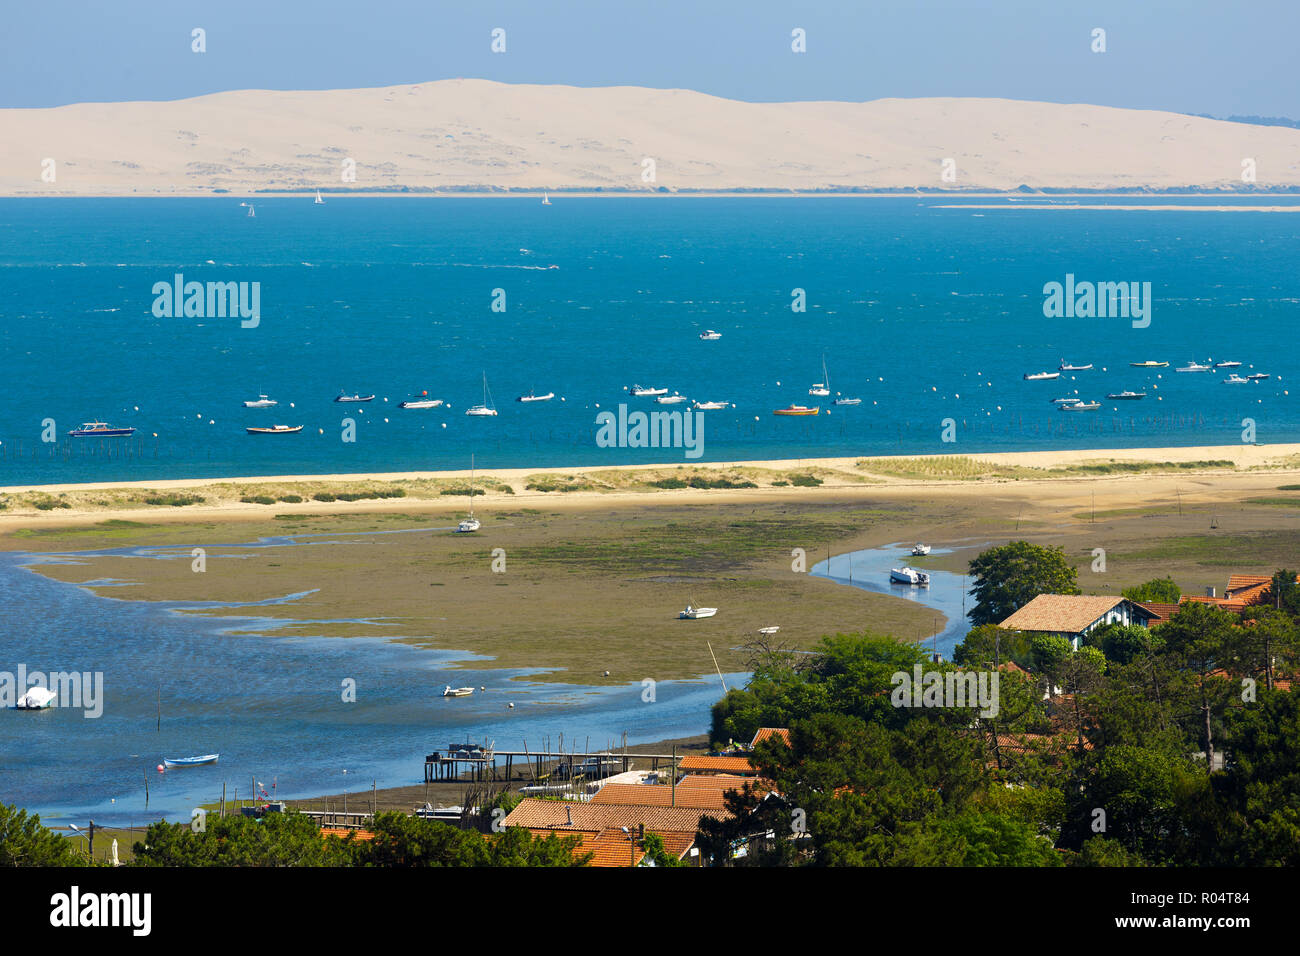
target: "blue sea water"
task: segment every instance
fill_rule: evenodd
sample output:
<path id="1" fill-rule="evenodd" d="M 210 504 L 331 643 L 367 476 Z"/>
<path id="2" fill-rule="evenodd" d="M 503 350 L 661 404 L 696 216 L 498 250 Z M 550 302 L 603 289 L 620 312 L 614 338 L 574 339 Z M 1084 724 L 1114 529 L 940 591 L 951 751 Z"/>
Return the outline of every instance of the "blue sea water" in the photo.
<path id="1" fill-rule="evenodd" d="M 1250 417 L 1259 442 L 1300 441 L 1300 411 L 1288 389 L 1300 359 L 1293 346 L 1299 309 L 1300 215 L 1256 212 L 978 209 L 948 198 L 558 198 L 548 207 L 531 198 L 332 198 L 322 207 L 305 198 L 259 198 L 254 219 L 233 199 L 0 199 L 0 369 L 7 395 L 0 407 L 0 485 L 67 481 L 464 468 L 473 452 L 482 469 L 686 460 L 682 450 L 600 448 L 595 442 L 598 409 L 683 409 L 628 397 L 625 387 L 638 382 L 736 406 L 706 414 L 703 461 L 843 455 L 1237 443 Z M 1042 288 L 1069 273 L 1081 280 L 1151 282 L 1155 306 L 1148 329 L 1122 319 L 1045 319 Z M 155 318 L 153 286 L 179 273 L 188 281 L 260 282 L 261 324 L 248 329 L 232 318 Z M 858 407 L 824 407 L 819 418 L 776 418 L 773 408 L 812 401 L 806 389 L 821 378 L 824 355 L 833 392 L 864 399 Z M 1206 358 L 1237 360 L 1274 376 L 1260 385 L 1225 386 L 1217 374 L 1175 375 L 1174 366 Z M 1148 399 L 1087 413 L 1061 414 L 1048 403 L 1069 393 L 1095 399 L 1126 388 L 1149 390 Z M 69 428 L 93 418 L 140 429 L 129 441 L 67 439 Z M 1056 368 L 1061 360 L 1097 367 L 1050 382 L 1024 382 L 1023 373 Z M 481 400 L 484 372 L 500 416 L 467 418 L 463 410 Z M 400 411 L 396 403 L 423 389 L 451 408 Z M 248 436 L 245 425 L 305 424 L 297 436 Z M 369 405 L 333 405 L 339 390 L 379 395 Z M 282 403 L 274 410 L 245 410 L 240 403 L 263 392 Z M 552 402 L 523 405 L 513 399 L 533 389 L 557 394 Z M 1167 370 L 1132 370 L 1130 361 L 1169 360 Z M 940 441 L 945 418 L 956 422 L 956 443 Z M 342 441 L 343 418 L 357 422 L 356 442 Z M 40 442 L 47 418 L 54 420 L 59 442 Z M 807 312 L 791 311 L 794 289 L 805 290 Z M 706 327 L 724 333 L 718 342 L 697 339 Z M 504 290 L 506 310 L 492 311 L 496 289 Z M 1294 206 L 1295 199 L 1263 197 L 1258 202 Z"/>

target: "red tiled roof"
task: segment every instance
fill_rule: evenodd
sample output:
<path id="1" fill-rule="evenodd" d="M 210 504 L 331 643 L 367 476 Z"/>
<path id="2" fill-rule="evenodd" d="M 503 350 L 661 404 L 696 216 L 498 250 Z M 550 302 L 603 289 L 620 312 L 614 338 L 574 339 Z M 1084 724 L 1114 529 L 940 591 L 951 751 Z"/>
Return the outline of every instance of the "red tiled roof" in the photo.
<path id="1" fill-rule="evenodd" d="M 684 771 L 727 773 L 747 775 L 752 775 L 757 772 L 747 756 L 719 756 L 691 755 L 685 757 L 680 761 L 679 768 Z"/>
<path id="2" fill-rule="evenodd" d="M 1239 613 L 1245 609 L 1246 603 L 1240 600 L 1203 596 L 1189 596 L 1185 595 L 1180 598 L 1180 605 L 1184 603 L 1201 603 L 1213 605 L 1234 613 Z"/>
<path id="3" fill-rule="evenodd" d="M 1175 615 L 1178 611 L 1180 605 L 1176 603 L 1140 602 L 1141 606 L 1145 608 L 1155 616 L 1150 623 L 1154 624 L 1166 621 Z"/>
<path id="4" fill-rule="evenodd" d="M 545 800 L 530 797 L 523 799 L 505 819 L 505 826 L 521 826 L 531 829 L 555 830 L 559 832 L 579 830 L 596 831 L 626 826 L 630 829 L 643 825 L 649 830 L 660 833 L 671 832 L 696 833 L 701 815 L 707 815 L 722 819 L 731 816 L 726 810 L 712 810 L 704 811 L 699 808 L 602 804 Z"/>
<path id="5" fill-rule="evenodd" d="M 769 728 L 765 727 L 759 729 L 756 733 L 751 743 L 751 748 L 763 741 L 774 737 L 778 737 L 783 740 L 787 747 L 792 746 L 790 731 L 786 728 Z"/>
<path id="6" fill-rule="evenodd" d="M 724 809 L 723 788 L 678 787 L 675 794 L 673 786 L 666 785 L 651 785 L 607 783 L 590 799 L 589 804 L 655 807 L 669 807 L 674 806 L 701 809 Z"/>
<path id="7" fill-rule="evenodd" d="M 1033 675 L 1014 661 L 1008 661 L 998 665 L 998 670 L 1011 673 L 1015 673 L 1032 678 Z"/>
<path id="8" fill-rule="evenodd" d="M 362 829 L 354 829 L 342 827 L 321 827 L 321 833 L 322 837 L 333 836 L 345 838 L 348 833 L 354 834 L 354 839 L 358 841 L 372 841 L 375 837 L 374 832 Z"/>

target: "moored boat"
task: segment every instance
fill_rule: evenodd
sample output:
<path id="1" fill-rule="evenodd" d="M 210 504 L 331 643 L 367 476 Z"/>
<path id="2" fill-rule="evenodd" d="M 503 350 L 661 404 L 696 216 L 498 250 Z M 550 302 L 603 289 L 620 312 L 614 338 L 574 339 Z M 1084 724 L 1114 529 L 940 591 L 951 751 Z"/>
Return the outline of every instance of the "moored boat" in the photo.
<path id="1" fill-rule="evenodd" d="M 1073 365 L 1063 362 L 1058 367 L 1060 371 L 1080 371 L 1093 369 L 1093 364 L 1091 363 L 1084 365 Z"/>
<path id="2" fill-rule="evenodd" d="M 693 409 L 702 411 L 707 410 L 721 410 L 729 407 L 729 403 L 712 401 L 705 402 L 695 401 L 692 406 Z"/>
<path id="3" fill-rule="evenodd" d="M 706 341 L 712 341 L 719 340 L 722 336 L 722 334 L 713 330 L 707 330 L 699 334 L 699 339 Z"/>
<path id="4" fill-rule="evenodd" d="M 914 556 L 923 556 L 928 555 L 931 551 L 931 546 L 922 543 L 918 543 L 912 548 L 911 553 Z"/>
<path id="5" fill-rule="evenodd" d="M 463 697 L 470 696 L 474 691 L 474 687 L 467 687 L 453 688 L 448 685 L 444 689 L 441 696 L 446 697 Z"/>
<path id="6" fill-rule="evenodd" d="M 1146 397 L 1146 392 L 1135 392 L 1128 389 L 1118 393 L 1111 393 L 1106 396 L 1107 400 L 1138 400 Z"/>
<path id="7" fill-rule="evenodd" d="M 128 437 L 137 430 L 133 427 L 114 427 L 102 422 L 89 422 L 83 424 L 78 428 L 71 430 L 68 434 L 72 437 Z"/>
<path id="8" fill-rule="evenodd" d="M 1233 361 L 1229 361 L 1217 362 L 1213 364 L 1216 369 L 1231 368 L 1241 367 L 1242 363 L 1238 361 Z"/>
<path id="9" fill-rule="evenodd" d="M 653 387 L 645 387 L 635 383 L 630 390 L 632 395 L 638 397 L 650 397 L 666 395 L 668 391 L 667 388 Z"/>
<path id="10" fill-rule="evenodd" d="M 272 407 L 278 405 L 278 401 L 269 399 L 267 395 L 262 394 L 255 400 L 243 402 L 243 406 L 247 408 L 261 408 Z"/>
<path id="11" fill-rule="evenodd" d="M 1247 380 L 1260 381 L 1270 378 L 1270 374 L 1266 373 L 1254 373 L 1246 376 Z"/>
<path id="12" fill-rule="evenodd" d="M 1248 384 L 1250 379 L 1235 374 L 1230 374 L 1227 378 L 1223 379 L 1223 384 Z"/>
<path id="13" fill-rule="evenodd" d="M 373 401 L 376 396 L 372 394 L 365 396 L 358 394 L 349 395 L 342 393 L 334 399 L 334 403 L 363 403 Z"/>
<path id="14" fill-rule="evenodd" d="M 423 390 L 419 396 L 400 402 L 399 407 L 405 409 L 425 409 L 438 407 L 444 404 L 444 401 L 440 399 L 432 399 L 428 398 L 427 390 Z"/>
<path id="15" fill-rule="evenodd" d="M 1212 367 L 1208 364 L 1199 364 L 1194 361 L 1190 361 L 1187 365 L 1176 369 L 1177 373 L 1193 373 L 1208 372 L 1212 371 Z"/>
<path id="16" fill-rule="evenodd" d="M 165 767 L 172 768 L 177 768 L 197 766 L 212 764 L 218 762 L 219 754 L 208 754 L 208 755 L 180 758 L 164 758 L 163 763 Z"/>
<path id="17" fill-rule="evenodd" d="M 528 394 L 517 397 L 516 401 L 522 403 L 540 402 L 549 401 L 554 398 L 554 392 L 549 392 L 542 395 L 537 395 L 533 389 Z"/>
<path id="18" fill-rule="evenodd" d="M 486 376 L 484 371 L 482 384 L 483 388 L 483 400 L 481 404 L 472 406 L 466 410 L 466 415 L 482 417 L 487 416 L 496 416 L 498 413 L 494 406 L 486 381 Z"/>
<path id="19" fill-rule="evenodd" d="M 820 410 L 819 406 L 811 407 L 793 404 L 788 407 L 774 410 L 773 414 L 779 416 L 814 416 L 818 415 Z"/>
<path id="20" fill-rule="evenodd" d="M 1023 377 L 1025 381 L 1030 381 L 1053 380 L 1059 378 L 1061 373 L 1059 371 L 1055 372 L 1025 373 Z"/>
<path id="21" fill-rule="evenodd" d="M 895 583 L 916 586 L 928 586 L 930 582 L 930 577 L 928 573 L 908 567 L 891 569 L 890 574 L 891 583 Z"/>
<path id="22" fill-rule="evenodd" d="M 1135 362 L 1131 362 L 1129 366 L 1137 368 L 1164 368 L 1169 366 L 1168 362 L 1148 360 L 1149 361 Z"/>
<path id="23" fill-rule="evenodd" d="M 837 406 L 853 406 L 860 405 L 862 401 L 860 398 L 846 397 L 838 397 L 834 399 L 833 404 Z"/>
<path id="24" fill-rule="evenodd" d="M 40 710 L 52 707 L 57 695 L 46 687 L 32 687 L 22 696 L 18 699 L 15 705 L 18 710 Z"/>
<path id="25" fill-rule="evenodd" d="M 246 428 L 246 432 L 250 434 L 287 434 L 301 432 L 305 426 L 301 425 L 293 426 L 283 425 L 275 425 L 268 427 L 260 427 L 250 426 Z"/>
<path id="26" fill-rule="evenodd" d="M 1100 409 L 1102 405 L 1098 402 L 1086 402 L 1081 400 L 1073 403 L 1058 405 L 1059 411 L 1091 411 Z"/>

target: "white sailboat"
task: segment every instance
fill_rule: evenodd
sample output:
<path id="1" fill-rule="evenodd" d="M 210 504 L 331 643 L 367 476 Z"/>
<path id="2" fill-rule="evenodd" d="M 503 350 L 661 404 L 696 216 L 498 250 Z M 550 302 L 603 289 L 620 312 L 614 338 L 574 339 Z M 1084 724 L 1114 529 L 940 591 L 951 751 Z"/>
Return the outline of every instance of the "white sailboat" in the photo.
<path id="1" fill-rule="evenodd" d="M 493 404 L 490 397 L 490 392 L 486 383 L 486 376 L 484 372 L 483 377 L 483 400 L 481 404 L 468 408 L 465 414 L 471 416 L 496 416 L 498 413 Z"/>
<path id="2" fill-rule="evenodd" d="M 252 203 L 245 202 L 241 202 L 239 206 L 244 207 L 248 208 L 247 217 L 255 217 L 255 209 Z"/>
<path id="3" fill-rule="evenodd" d="M 825 397 L 830 395 L 829 384 L 829 379 L 826 368 L 825 357 L 823 356 L 822 367 L 823 365 L 823 382 L 815 383 L 808 391 L 809 396 Z"/>
<path id="4" fill-rule="evenodd" d="M 481 527 L 481 523 L 474 515 L 473 504 L 474 490 L 474 458 L 472 454 L 471 459 L 470 507 L 469 514 L 467 518 L 461 520 L 458 524 L 457 529 L 457 533 L 472 533 L 478 531 Z"/>
<path id="5" fill-rule="evenodd" d="M 314 204 L 320 205 L 325 203 L 320 192 L 319 189 L 317 189 Z"/>
<path id="6" fill-rule="evenodd" d="M 548 193 L 544 192 L 544 196 L 542 204 L 547 206 L 552 205 L 551 200 L 550 202 Z"/>

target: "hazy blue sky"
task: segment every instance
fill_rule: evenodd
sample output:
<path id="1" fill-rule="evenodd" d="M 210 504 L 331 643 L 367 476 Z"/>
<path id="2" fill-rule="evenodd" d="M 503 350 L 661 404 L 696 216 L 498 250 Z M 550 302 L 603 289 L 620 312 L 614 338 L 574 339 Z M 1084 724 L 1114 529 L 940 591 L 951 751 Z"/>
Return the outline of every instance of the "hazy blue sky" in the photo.
<path id="1" fill-rule="evenodd" d="M 1109 0 L 1088 3 L 1063 0 L 881 0 L 788 2 L 715 0 L 524 0 L 520 2 L 392 0 L 4 0 L 0 32 L 0 106 L 51 106 L 90 100 L 175 99 L 236 88 L 317 89 L 383 86 L 463 76 L 517 82 L 678 87 L 746 100 L 826 99 L 865 100 L 888 96 L 994 96 L 1215 114 L 1300 115 L 1300 70 L 1296 69 L 1300 0 Z M 809 51 L 800 56 L 790 52 L 790 30 L 804 27 Z M 207 53 L 190 52 L 191 28 L 207 29 Z M 507 30 L 507 53 L 490 53 L 490 30 Z M 1090 52 L 1092 28 L 1107 29 L 1107 53 Z"/>

